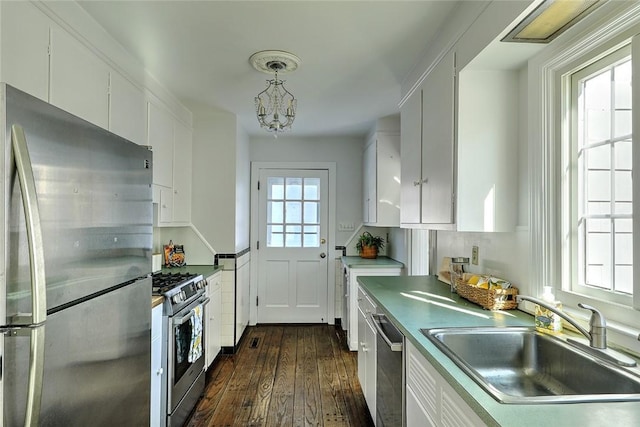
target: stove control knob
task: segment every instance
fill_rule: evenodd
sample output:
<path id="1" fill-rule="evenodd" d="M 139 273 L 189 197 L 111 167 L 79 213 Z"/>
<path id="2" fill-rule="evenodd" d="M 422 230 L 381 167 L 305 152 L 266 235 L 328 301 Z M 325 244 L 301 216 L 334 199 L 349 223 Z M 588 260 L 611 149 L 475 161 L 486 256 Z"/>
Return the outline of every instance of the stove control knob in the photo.
<path id="1" fill-rule="evenodd" d="M 176 303 L 176 304 L 181 302 L 182 301 L 181 296 L 180 294 L 175 294 L 172 298 L 173 302 Z"/>
<path id="2" fill-rule="evenodd" d="M 186 292 L 183 290 L 182 289 L 180 293 L 181 301 L 185 301 L 187 298 Z"/>

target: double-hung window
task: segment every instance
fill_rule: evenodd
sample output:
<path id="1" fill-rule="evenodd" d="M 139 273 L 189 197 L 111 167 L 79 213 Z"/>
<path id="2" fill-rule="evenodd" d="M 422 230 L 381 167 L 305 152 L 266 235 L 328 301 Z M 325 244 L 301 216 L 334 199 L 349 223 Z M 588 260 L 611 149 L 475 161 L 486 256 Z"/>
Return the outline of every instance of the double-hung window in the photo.
<path id="1" fill-rule="evenodd" d="M 563 156 L 563 182 L 562 221 L 565 240 L 563 247 L 563 263 L 565 287 L 573 292 L 616 303 L 631 305 L 633 294 L 633 268 L 632 104 L 632 73 L 631 46 L 627 45 L 591 62 L 572 72 L 564 80 L 566 98 L 568 103 Z"/>

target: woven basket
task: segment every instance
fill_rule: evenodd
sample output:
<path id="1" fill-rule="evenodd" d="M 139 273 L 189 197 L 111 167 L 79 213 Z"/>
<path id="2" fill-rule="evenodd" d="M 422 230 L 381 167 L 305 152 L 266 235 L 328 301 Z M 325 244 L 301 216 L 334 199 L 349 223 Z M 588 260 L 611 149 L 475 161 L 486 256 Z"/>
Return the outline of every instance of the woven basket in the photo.
<path id="1" fill-rule="evenodd" d="M 361 258 L 372 259 L 373 259 L 377 258 L 378 254 L 378 248 L 374 246 L 363 246 L 360 255 Z"/>
<path id="2" fill-rule="evenodd" d="M 457 292 L 460 296 L 481 306 L 486 309 L 493 310 L 507 310 L 517 308 L 517 304 L 516 297 L 518 293 L 518 289 L 512 286 L 507 289 L 484 289 L 467 284 L 468 277 L 464 277 L 456 279 L 457 288 Z"/>

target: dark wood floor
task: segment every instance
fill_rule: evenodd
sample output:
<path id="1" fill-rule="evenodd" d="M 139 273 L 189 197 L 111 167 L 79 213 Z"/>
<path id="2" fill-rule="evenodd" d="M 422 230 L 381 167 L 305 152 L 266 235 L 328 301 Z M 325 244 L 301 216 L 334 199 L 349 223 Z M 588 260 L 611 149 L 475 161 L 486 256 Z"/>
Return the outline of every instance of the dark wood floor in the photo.
<path id="1" fill-rule="evenodd" d="M 247 329 L 239 350 L 235 355 L 219 357 L 208 373 L 206 391 L 187 426 L 194 427 L 253 426 L 373 426 L 357 377 L 357 354 L 349 351 L 337 327 L 325 325 L 259 325 Z"/>

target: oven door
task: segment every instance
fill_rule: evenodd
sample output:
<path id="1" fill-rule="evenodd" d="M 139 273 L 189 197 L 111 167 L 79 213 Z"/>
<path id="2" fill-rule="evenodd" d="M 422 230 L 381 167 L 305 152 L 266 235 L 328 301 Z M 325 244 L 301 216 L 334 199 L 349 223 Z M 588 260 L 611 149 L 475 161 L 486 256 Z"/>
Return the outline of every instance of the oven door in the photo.
<path id="1" fill-rule="evenodd" d="M 168 345 L 168 390 L 169 414 L 173 412 L 198 376 L 204 369 L 204 351 L 205 347 L 204 338 L 206 333 L 204 315 L 204 308 L 210 299 L 203 296 L 168 319 L 169 324 Z M 201 305 L 201 322 L 202 328 L 200 334 L 202 351 L 195 361 L 190 356 L 192 338 L 193 324 L 196 315 L 195 308 Z"/>

